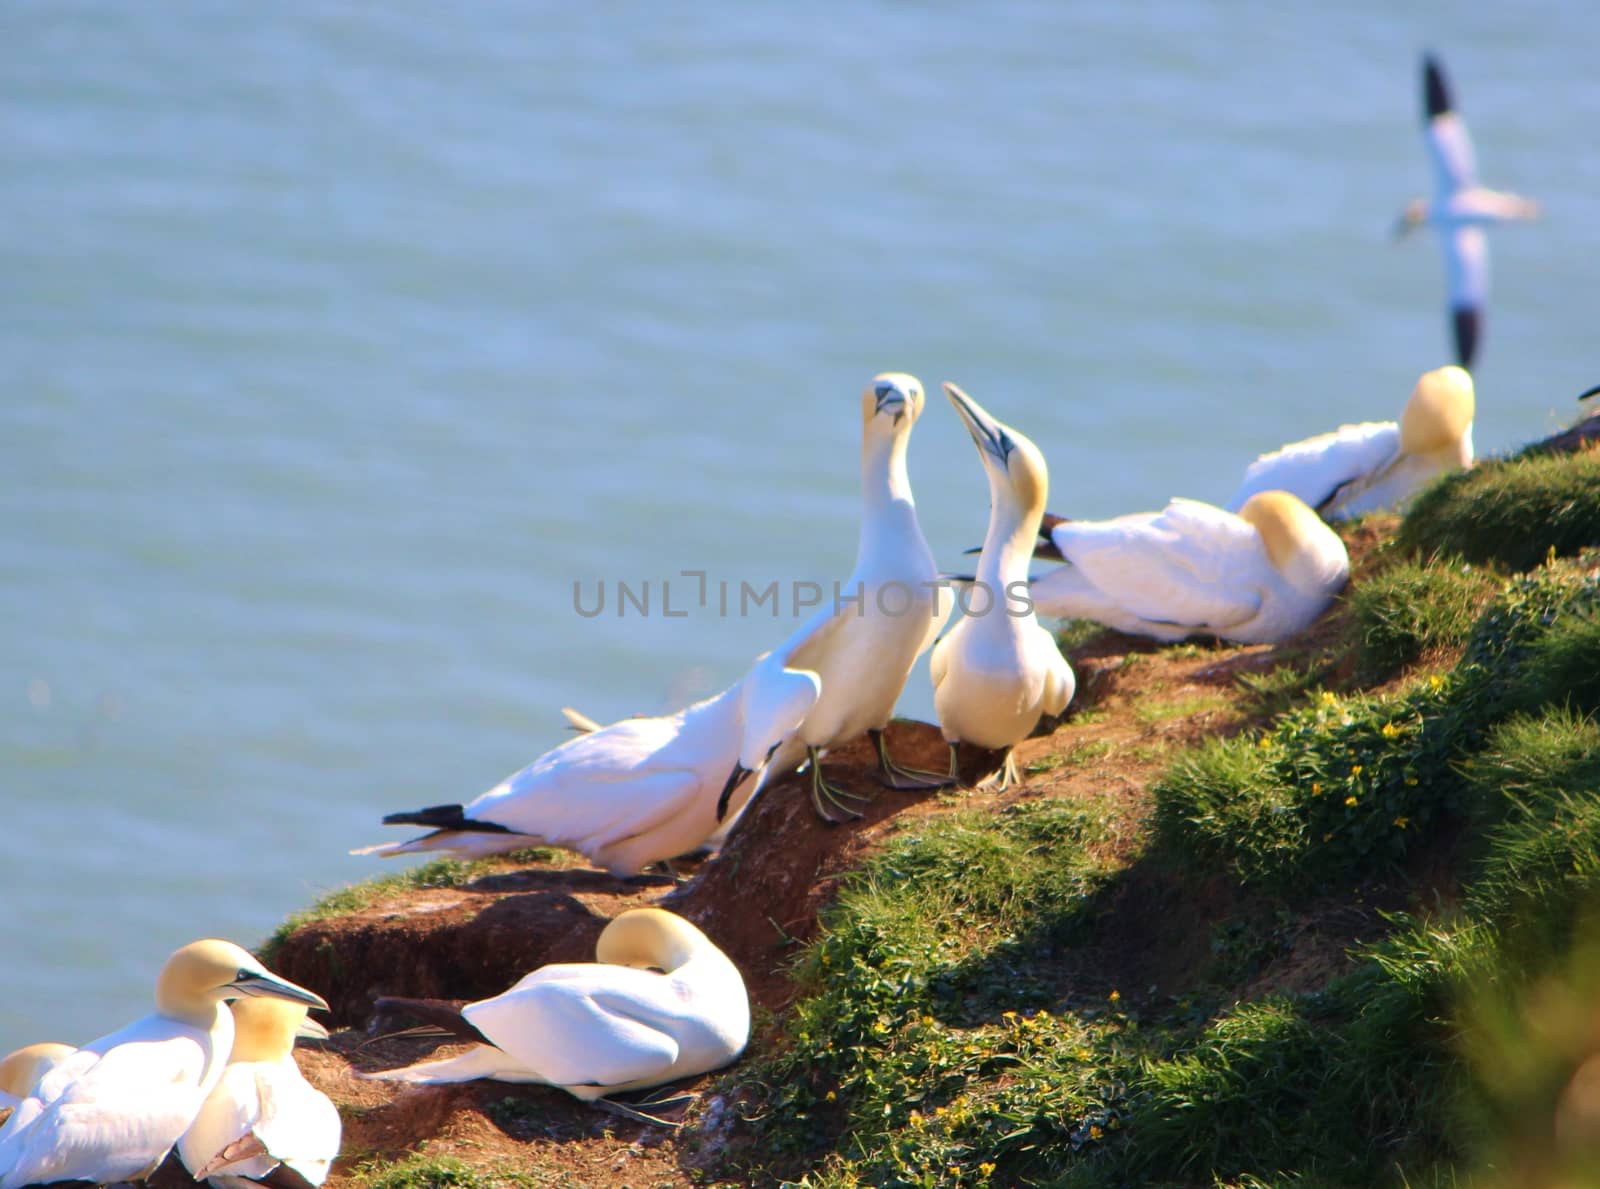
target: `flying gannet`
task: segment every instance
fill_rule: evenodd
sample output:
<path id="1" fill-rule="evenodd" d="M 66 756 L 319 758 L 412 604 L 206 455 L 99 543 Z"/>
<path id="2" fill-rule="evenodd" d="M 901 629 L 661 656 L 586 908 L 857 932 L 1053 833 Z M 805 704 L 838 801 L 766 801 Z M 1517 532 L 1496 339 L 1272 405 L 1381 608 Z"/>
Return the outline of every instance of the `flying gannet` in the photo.
<path id="1" fill-rule="evenodd" d="M 1515 194 L 1492 190 L 1478 184 L 1474 149 L 1465 124 L 1450 97 L 1442 66 L 1430 53 L 1423 60 L 1425 137 L 1435 171 L 1435 191 L 1432 200 L 1414 199 L 1406 207 L 1395 228 L 1398 239 L 1426 222 L 1438 231 L 1446 265 L 1450 310 L 1457 361 L 1463 368 L 1470 368 L 1481 336 L 1489 275 L 1486 227 L 1495 223 L 1536 218 L 1540 213 L 1538 203 Z"/>
<path id="2" fill-rule="evenodd" d="M 403 1010 L 475 1044 L 459 1056 L 360 1076 L 419 1084 L 483 1079 L 554 1085 L 585 1101 L 595 1102 L 621 1092 L 652 1087 L 719 1068 L 737 1058 L 747 1044 L 750 1019 L 747 991 L 737 968 L 698 928 L 677 915 L 654 907 L 622 912 L 605 927 L 596 942 L 596 962 L 546 965 L 530 973 L 501 995 L 457 1009 L 440 1001 L 380 997 L 377 1007 Z"/>
<path id="3" fill-rule="evenodd" d="M 858 799 L 826 780 L 821 767 L 822 752 L 867 733 L 874 743 L 882 782 L 901 789 L 934 788 L 950 783 L 947 778 L 902 767 L 888 753 L 883 734 L 917 657 L 933 643 L 955 600 L 940 575 L 918 522 L 906 462 L 908 440 L 925 403 L 921 381 L 903 372 L 877 375 L 861 396 L 863 430 L 861 457 L 862 515 L 855 568 L 840 589 L 841 600 L 825 604 L 772 654 L 790 669 L 815 673 L 821 693 L 802 723 L 780 746 L 762 779 L 762 785 L 809 761 L 812 802 L 819 816 L 831 823 L 858 816 L 844 802 Z"/>
<path id="4" fill-rule="evenodd" d="M 776 653 L 760 656 L 747 674 L 727 690 L 669 716 L 629 718 L 570 738 L 466 805 L 443 805 L 385 816 L 384 823 L 430 826 L 433 832 L 409 841 L 368 847 L 352 852 L 393 856 L 436 850 L 475 858 L 541 844 L 569 847 L 618 876 L 634 876 L 650 865 L 693 851 L 716 834 L 730 801 L 735 812 L 744 807 L 773 748 L 800 723 L 819 695 L 815 675 L 786 668 Z"/>
<path id="5" fill-rule="evenodd" d="M 254 1189 L 254 1184 L 277 1174 L 272 1183 L 282 1188 L 284 1181 L 316 1187 L 325 1181 L 340 1147 L 341 1121 L 332 1102 L 304 1078 L 292 1054 L 295 1038 L 305 1032 L 313 1036 L 321 1029 L 306 1029 L 306 1006 L 281 1000 L 253 998 L 231 1003 L 236 1030 L 231 1054 L 222 1075 L 177 1145 L 180 1159 L 196 1180 L 207 1180 L 218 1189 Z"/>
<path id="6" fill-rule="evenodd" d="M 223 1001 L 246 996 L 274 997 L 326 1009 L 322 998 L 271 973 L 244 949 L 225 941 L 209 939 L 183 946 L 166 962 L 156 983 L 156 1012 L 87 1045 L 59 1061 L 41 1077 L 0 1130 L 0 1189 L 71 1180 L 105 1183 L 149 1177 L 191 1123 L 222 1074 L 234 1037 L 233 1016 Z"/>
<path id="7" fill-rule="evenodd" d="M 951 774 L 956 775 L 959 742 L 1006 753 L 998 778 L 1002 790 L 1019 779 L 1012 747 L 1032 731 L 1042 714 L 1060 715 L 1075 692 L 1075 675 L 1050 633 L 1037 623 L 1027 592 L 1027 567 L 1037 541 L 1048 492 L 1048 471 L 1042 454 L 1029 439 L 994 419 L 956 385 L 947 383 L 943 387 L 975 442 L 988 479 L 991 501 L 989 523 L 972 590 L 970 608 L 935 646 L 930 663 L 937 717 L 950 750 Z"/>
<path id="8" fill-rule="evenodd" d="M 1131 514 L 1104 521 L 1077 521 L 1055 518 L 1036 556 L 1057 558 L 1068 563 L 1036 579 L 1030 590 L 1039 614 L 1095 620 L 1122 631 L 1172 641 L 1202 632 L 1244 643 L 1277 643 L 1310 625 L 1331 602 L 1348 578 L 1349 560 L 1343 541 L 1305 503 L 1287 492 L 1269 491 L 1252 495 L 1237 514 L 1197 501 L 1174 498 L 1162 512 Z"/>
<path id="9" fill-rule="evenodd" d="M 1288 445 L 1258 458 L 1246 471 L 1243 483 L 1225 507 L 1237 512 L 1252 495 L 1269 490 L 1289 491 L 1330 521 L 1401 507 L 1426 484 L 1441 475 L 1470 466 L 1473 461 L 1472 429 L 1475 413 L 1474 385 L 1470 374 L 1458 366 L 1444 366 L 1421 375 L 1397 421 L 1358 423 Z"/>

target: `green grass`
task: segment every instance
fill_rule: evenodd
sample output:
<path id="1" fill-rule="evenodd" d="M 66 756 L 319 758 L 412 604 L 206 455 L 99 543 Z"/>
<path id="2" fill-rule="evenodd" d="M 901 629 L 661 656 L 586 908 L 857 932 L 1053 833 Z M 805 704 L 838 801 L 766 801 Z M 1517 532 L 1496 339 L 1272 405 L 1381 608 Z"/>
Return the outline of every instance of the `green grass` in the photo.
<path id="1" fill-rule="evenodd" d="M 1417 499 L 1402 524 L 1397 539 L 1402 548 L 1423 555 L 1457 555 L 1476 564 L 1497 562 L 1517 571 L 1534 568 L 1552 554 L 1569 557 L 1586 547 L 1600 545 L 1600 451 L 1565 455 L 1528 455 L 1508 461 L 1486 460 L 1425 490 Z"/>
<path id="2" fill-rule="evenodd" d="M 1482 568 L 1452 558 L 1422 562 L 1397 562 L 1353 588 L 1349 600 L 1360 635 L 1359 676 L 1365 682 L 1382 682 L 1429 653 L 1460 646 L 1467 639 L 1483 606 L 1502 584 Z"/>

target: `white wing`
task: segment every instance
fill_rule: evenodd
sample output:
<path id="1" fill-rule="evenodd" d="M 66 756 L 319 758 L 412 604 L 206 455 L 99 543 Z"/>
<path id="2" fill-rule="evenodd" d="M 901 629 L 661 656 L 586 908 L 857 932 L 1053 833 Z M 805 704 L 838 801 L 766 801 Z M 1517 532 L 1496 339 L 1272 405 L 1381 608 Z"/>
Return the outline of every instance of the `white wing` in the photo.
<path id="1" fill-rule="evenodd" d="M 1101 522 L 1067 521 L 1055 527 L 1051 537 L 1064 557 L 1104 594 L 1137 617 L 1154 622 L 1217 628 L 1239 623 L 1255 615 L 1262 601 L 1255 583 L 1271 565 L 1256 530 L 1230 512 L 1196 501 L 1175 498 L 1161 513 L 1133 515 Z"/>
<path id="2" fill-rule="evenodd" d="M 289 1057 L 266 1066 L 258 1077 L 263 1112 L 252 1129 L 270 1154 L 298 1172 L 314 1185 L 326 1179 L 333 1159 L 338 1155 L 341 1137 L 341 1122 L 337 1110 L 327 1096 L 308 1083 Z"/>
<path id="3" fill-rule="evenodd" d="M 529 977 L 501 996 L 465 1007 L 462 1014 L 498 1047 L 556 1085 L 620 1085 L 669 1073 L 681 1047 L 670 1029 L 673 1022 L 689 1015 L 689 1003 L 674 992 L 676 984 L 666 976 L 629 967 L 573 964 L 560 969 L 560 977 Z"/>
<path id="4" fill-rule="evenodd" d="M 1372 473 L 1388 463 L 1399 450 L 1399 430 L 1396 421 L 1343 425 L 1337 430 L 1283 446 L 1276 451 L 1262 455 L 1246 470 L 1242 484 L 1225 506 L 1228 511 L 1237 512 L 1251 496 L 1267 490 L 1283 490 L 1295 495 L 1314 510 L 1324 504 L 1344 485 Z"/>
<path id="5" fill-rule="evenodd" d="M 1476 184 L 1477 168 L 1473 146 L 1465 124 L 1458 113 L 1451 111 L 1434 117 L 1427 122 L 1425 129 L 1425 140 L 1434 166 L 1436 190 L 1441 198 Z"/>
<path id="6" fill-rule="evenodd" d="M 1472 225 L 1457 225 L 1441 230 L 1441 242 L 1445 258 L 1450 305 L 1453 310 L 1481 310 L 1486 302 L 1488 287 L 1487 236 L 1484 227 Z"/>

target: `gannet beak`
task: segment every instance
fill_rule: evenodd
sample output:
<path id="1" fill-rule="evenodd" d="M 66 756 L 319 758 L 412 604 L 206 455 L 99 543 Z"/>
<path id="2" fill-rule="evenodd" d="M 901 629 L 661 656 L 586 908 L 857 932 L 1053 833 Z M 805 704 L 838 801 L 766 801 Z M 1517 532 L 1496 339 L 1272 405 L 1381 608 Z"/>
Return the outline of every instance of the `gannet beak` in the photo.
<path id="1" fill-rule="evenodd" d="M 1004 470 L 1009 455 L 1015 447 L 1015 443 L 1003 428 L 957 386 L 945 381 L 942 386 L 967 428 L 981 454 L 993 458 Z"/>
<path id="2" fill-rule="evenodd" d="M 716 820 L 720 823 L 724 820 L 732 794 L 735 790 L 745 779 L 754 774 L 755 770 L 746 768 L 741 763 L 736 763 L 718 799 L 716 811 Z"/>
<path id="3" fill-rule="evenodd" d="M 906 405 L 905 395 L 896 385 L 886 382 L 879 382 L 874 387 L 875 405 L 874 414 L 890 413 L 896 426 L 905 415 Z"/>
<path id="4" fill-rule="evenodd" d="M 1580 394 L 1577 399 L 1580 402 L 1600 394 L 1600 385 L 1597 385 Z"/>
<path id="5" fill-rule="evenodd" d="M 310 1018 L 306 1017 L 295 1031 L 295 1039 L 301 1039 L 323 1041 L 330 1039 L 329 1029 L 321 1023 Z"/>
<path id="6" fill-rule="evenodd" d="M 227 987 L 242 996 L 276 998 L 323 1010 L 330 1010 L 327 1002 L 315 993 L 265 971 L 254 971 L 243 968 Z"/>

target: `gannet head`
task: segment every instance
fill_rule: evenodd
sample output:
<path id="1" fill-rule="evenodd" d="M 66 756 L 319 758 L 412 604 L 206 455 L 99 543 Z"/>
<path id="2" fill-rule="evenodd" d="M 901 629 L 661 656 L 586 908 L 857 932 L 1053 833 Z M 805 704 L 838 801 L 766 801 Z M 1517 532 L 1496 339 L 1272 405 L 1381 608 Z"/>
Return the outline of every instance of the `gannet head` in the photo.
<path id="1" fill-rule="evenodd" d="M 1452 446 L 1471 428 L 1475 413 L 1474 385 L 1470 374 L 1459 366 L 1450 365 L 1424 373 L 1419 379 L 1401 414 L 1399 425 L 1401 450 L 1408 454 L 1425 454 Z"/>
<path id="2" fill-rule="evenodd" d="M 1427 221 L 1428 204 L 1426 200 L 1418 198 L 1408 202 L 1394 225 L 1393 234 L 1395 239 L 1402 239 Z"/>
<path id="3" fill-rule="evenodd" d="M 1042 517 L 1048 493 L 1048 470 L 1041 452 L 1027 437 L 997 421 L 955 384 L 945 382 L 943 388 L 967 427 L 990 479 L 991 490 L 997 498 L 1002 491 L 1009 492 L 1025 518 L 1036 512 Z"/>
<path id="4" fill-rule="evenodd" d="M 894 434 L 909 432 L 921 413 L 924 403 L 924 395 L 921 382 L 910 374 L 889 372 L 877 375 L 864 391 L 862 397 L 864 433 L 871 435 L 875 433 Z"/>
<path id="5" fill-rule="evenodd" d="M 17 1098 L 26 1097 L 48 1069 L 77 1050 L 71 1045 L 49 1042 L 41 1042 L 17 1049 L 0 1060 L 0 1091 Z"/>
<path id="6" fill-rule="evenodd" d="M 273 974 L 248 952 L 233 943 L 218 939 L 204 939 L 182 947 L 169 958 L 158 978 L 155 997 L 158 1011 L 172 1018 L 188 1021 L 209 1019 L 215 1004 L 224 1000 L 248 997 L 278 998 L 326 1010 L 329 1006 L 321 997 Z"/>
<path id="7" fill-rule="evenodd" d="M 596 960 L 601 963 L 656 970 L 669 973 L 681 967 L 698 953 L 714 947 L 701 931 L 682 917 L 659 908 L 638 908 L 621 913 L 605 927 L 596 942 Z"/>
<path id="8" fill-rule="evenodd" d="M 820 695 L 821 688 L 819 676 L 811 670 L 788 669 L 768 651 L 758 657 L 751 670 L 741 682 L 739 693 L 741 732 L 739 757 L 719 796 L 716 815 L 719 822 L 726 816 L 730 800 L 737 787 L 764 766 L 781 743 L 799 727 Z"/>
<path id="9" fill-rule="evenodd" d="M 251 997 L 232 1001 L 229 1006 L 234 1018 L 235 1034 L 230 1061 L 279 1061 L 292 1051 L 296 1038 L 307 1021 L 308 1005 L 276 998 Z"/>
<path id="10" fill-rule="evenodd" d="M 1341 584 L 1348 573 L 1348 553 L 1341 539 L 1313 510 L 1295 495 L 1281 490 L 1269 490 L 1250 496 L 1237 515 L 1255 528 L 1261 537 L 1270 562 L 1283 578 L 1296 588 L 1311 590 Z"/>

